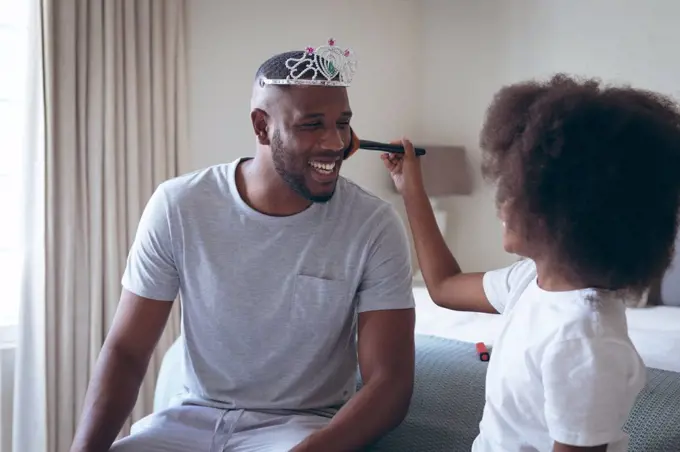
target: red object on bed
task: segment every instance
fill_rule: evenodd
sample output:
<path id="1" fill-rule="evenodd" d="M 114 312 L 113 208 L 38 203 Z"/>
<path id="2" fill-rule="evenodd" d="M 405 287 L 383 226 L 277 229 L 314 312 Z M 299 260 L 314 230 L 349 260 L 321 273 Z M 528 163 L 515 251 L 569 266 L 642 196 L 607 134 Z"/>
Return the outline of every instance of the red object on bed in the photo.
<path id="1" fill-rule="evenodd" d="M 476 342 L 476 347 L 477 353 L 481 361 L 489 361 L 490 357 L 490 355 L 486 346 L 483 342 L 478 342 L 477 344 Z"/>

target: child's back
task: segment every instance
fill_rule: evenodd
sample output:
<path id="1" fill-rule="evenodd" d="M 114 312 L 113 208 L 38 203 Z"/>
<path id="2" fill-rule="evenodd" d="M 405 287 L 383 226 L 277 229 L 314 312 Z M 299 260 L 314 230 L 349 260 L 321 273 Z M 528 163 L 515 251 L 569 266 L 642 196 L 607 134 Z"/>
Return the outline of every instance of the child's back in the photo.
<path id="1" fill-rule="evenodd" d="M 627 451 L 627 439 L 621 430 L 638 393 L 644 387 L 646 370 L 628 336 L 624 300 L 593 301 L 599 296 L 592 289 L 586 289 L 552 292 L 541 289 L 536 282 L 536 270 L 533 260 L 525 259 L 507 268 L 486 273 L 483 280 L 484 289 L 490 303 L 508 319 L 496 342 L 488 369 L 486 385 L 486 402 L 480 432 L 472 451 L 519 451 L 552 451 L 553 443 L 598 445 L 609 442 L 608 452 Z"/>

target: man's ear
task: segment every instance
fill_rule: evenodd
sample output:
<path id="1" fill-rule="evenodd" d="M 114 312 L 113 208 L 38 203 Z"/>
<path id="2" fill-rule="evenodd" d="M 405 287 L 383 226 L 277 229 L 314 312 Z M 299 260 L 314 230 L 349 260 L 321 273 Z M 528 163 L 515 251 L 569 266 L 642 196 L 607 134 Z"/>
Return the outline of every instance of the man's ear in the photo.
<path id="1" fill-rule="evenodd" d="M 258 108 L 254 108 L 251 113 L 251 120 L 254 132 L 257 138 L 259 144 L 264 145 L 270 145 L 268 130 L 268 123 L 269 118 L 266 112 Z"/>

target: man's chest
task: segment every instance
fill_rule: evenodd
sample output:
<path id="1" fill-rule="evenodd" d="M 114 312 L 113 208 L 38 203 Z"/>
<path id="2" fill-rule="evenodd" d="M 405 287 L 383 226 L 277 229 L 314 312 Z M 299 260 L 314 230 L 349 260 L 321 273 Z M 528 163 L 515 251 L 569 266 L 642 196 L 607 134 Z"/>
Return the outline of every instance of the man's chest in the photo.
<path id="1" fill-rule="evenodd" d="M 216 336 L 224 337 L 231 336 L 236 332 L 241 340 L 264 341 L 262 331 L 272 340 L 285 340 L 290 343 L 296 343 L 295 338 L 281 337 L 289 334 L 315 341 L 321 334 L 332 335 L 347 327 L 351 321 L 355 306 L 355 296 L 362 269 L 362 254 L 356 246 L 344 241 L 341 234 L 336 235 L 337 243 L 329 235 L 328 228 L 305 228 L 258 229 L 254 225 L 232 223 L 230 227 L 194 229 L 185 234 L 176 245 L 175 255 L 179 257 L 178 268 L 180 274 L 183 311 L 188 321 L 200 325 L 204 329 L 214 329 Z"/>
<path id="2" fill-rule="evenodd" d="M 353 236 L 352 231 L 332 221 L 311 221 L 300 224 L 285 224 L 281 226 L 274 224 L 264 224 L 228 211 L 227 213 L 187 220 L 173 239 L 173 252 L 179 273 L 185 280 L 190 278 L 207 279 L 212 278 L 246 280 L 254 284 L 262 282 L 263 278 L 280 280 L 287 278 L 289 274 L 307 274 L 335 280 L 341 279 L 348 281 L 356 277 L 362 269 L 364 251 L 367 245 L 362 238 Z"/>

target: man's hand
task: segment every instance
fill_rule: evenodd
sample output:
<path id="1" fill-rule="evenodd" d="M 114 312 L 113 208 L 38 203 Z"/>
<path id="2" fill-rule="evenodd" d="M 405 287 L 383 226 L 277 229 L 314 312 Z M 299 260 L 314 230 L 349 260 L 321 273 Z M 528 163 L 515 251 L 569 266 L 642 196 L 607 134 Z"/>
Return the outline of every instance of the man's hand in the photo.
<path id="1" fill-rule="evenodd" d="M 413 388 L 415 358 L 414 333 L 415 314 L 413 309 L 370 311 L 359 314 L 358 340 L 358 357 L 363 386 L 357 393 L 335 416 L 327 427 L 311 435 L 291 451 L 295 452 L 324 452 L 361 450 L 379 439 L 400 424 L 406 415 L 409 407 Z"/>

